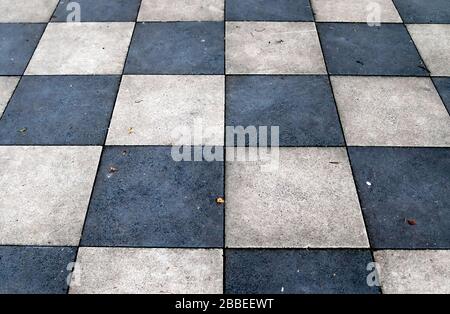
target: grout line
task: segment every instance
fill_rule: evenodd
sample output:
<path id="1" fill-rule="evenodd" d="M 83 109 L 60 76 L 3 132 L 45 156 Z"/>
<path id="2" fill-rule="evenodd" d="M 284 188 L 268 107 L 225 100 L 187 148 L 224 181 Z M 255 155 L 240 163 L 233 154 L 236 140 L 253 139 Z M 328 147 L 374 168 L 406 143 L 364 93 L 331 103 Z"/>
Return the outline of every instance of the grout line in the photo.
<path id="1" fill-rule="evenodd" d="M 75 255 L 75 264 L 78 259 L 78 254 L 86 224 L 88 217 L 89 210 L 93 195 L 94 195 L 95 187 L 98 179 L 103 157 L 105 150 L 106 143 L 116 103 L 118 98 L 126 64 L 127 59 L 129 54 L 133 38 L 137 23 L 136 23 L 139 13 L 142 2 L 141 0 L 138 7 L 133 26 L 133 29 L 128 46 L 127 52 L 125 56 L 119 82 L 117 88 L 116 96 L 111 111 L 108 125 L 102 146 L 102 148 L 99 159 L 96 172 L 92 186 L 88 204 L 86 210 L 82 227 L 78 244 Z M 69 294 L 70 287 L 70 283 L 67 284 L 66 294 Z"/>
<path id="2" fill-rule="evenodd" d="M 375 262 L 375 258 L 370 237 L 368 230 L 368 225 L 362 208 L 361 199 L 358 190 L 354 174 L 350 156 L 341 117 L 334 92 L 333 86 L 331 82 L 330 73 L 328 67 L 328 63 L 323 51 L 323 47 L 319 29 L 315 21 L 315 27 L 317 36 L 319 40 L 319 43 L 323 60 L 324 60 L 326 70 L 328 77 L 328 81 L 333 99 L 341 130 L 344 142 L 347 157 L 349 164 L 352 177 L 353 183 L 358 200 L 360 211 L 364 226 L 369 246 L 369 250 L 372 258 L 372 261 Z M 378 292 L 382 294 L 383 293 L 381 287 L 378 287 Z M 316 17 L 313 11 L 314 22 Z M 310 4 L 311 6 L 311 1 L 309 0 Z"/>
<path id="3" fill-rule="evenodd" d="M 223 251 L 236 250 L 249 250 L 256 251 L 260 250 L 273 251 L 279 250 L 302 251 L 319 251 L 338 250 L 343 251 L 343 250 L 366 251 L 372 250 L 375 251 L 450 251 L 450 247 L 413 247 L 415 248 L 407 247 L 400 247 L 396 248 L 392 247 L 376 247 L 372 248 L 366 247 L 291 247 L 248 247 L 244 246 L 240 247 L 233 246 L 229 247 L 217 246 L 197 246 L 199 247 L 186 246 L 182 247 L 178 246 L 144 246 L 122 245 L 73 245 L 25 244 L 1 244 L 0 248 L 5 247 L 30 248 L 108 248 L 113 249 L 117 248 L 124 249 L 122 248 L 139 249 L 169 249 L 192 250 L 219 250 Z"/>

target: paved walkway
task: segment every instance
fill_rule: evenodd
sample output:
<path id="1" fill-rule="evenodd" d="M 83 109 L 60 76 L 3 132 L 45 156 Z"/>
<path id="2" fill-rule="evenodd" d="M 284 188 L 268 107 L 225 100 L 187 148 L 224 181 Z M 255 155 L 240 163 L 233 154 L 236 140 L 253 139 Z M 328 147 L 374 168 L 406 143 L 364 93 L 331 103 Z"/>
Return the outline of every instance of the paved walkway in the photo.
<path id="1" fill-rule="evenodd" d="M 0 0 L 0 241 L 0 293 L 450 293 L 450 1 L 444 0 L 225 0 L 77 0 Z M 231 160 L 234 143 L 224 126 L 241 126 L 257 137 L 235 145 L 263 145 L 266 125 L 271 139 L 279 140 L 280 150 L 248 149 L 259 157 L 252 161 Z M 192 152 L 174 149 L 175 144 L 195 145 Z"/>

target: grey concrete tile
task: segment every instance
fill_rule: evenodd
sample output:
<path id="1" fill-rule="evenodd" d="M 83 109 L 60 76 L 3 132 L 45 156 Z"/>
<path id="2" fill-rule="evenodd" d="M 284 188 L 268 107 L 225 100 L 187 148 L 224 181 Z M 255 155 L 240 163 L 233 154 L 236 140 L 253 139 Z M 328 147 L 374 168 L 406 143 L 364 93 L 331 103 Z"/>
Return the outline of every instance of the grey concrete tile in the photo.
<path id="1" fill-rule="evenodd" d="M 101 147 L 43 147 L 29 146 L 25 147 L 9 146 L 2 146 L 0 150 L 0 193 L 0 244 L 37 245 L 78 245 L 91 191 L 93 184 L 100 155 Z"/>
<path id="2" fill-rule="evenodd" d="M 359 146 L 442 146 L 446 147 L 450 145 L 450 118 L 430 78 L 375 77 L 332 77 L 331 80 L 346 139 L 348 145 Z"/>
<path id="3" fill-rule="evenodd" d="M 220 21 L 224 19 L 224 0 L 143 0 L 141 6 L 138 17 L 138 21 Z"/>
<path id="4" fill-rule="evenodd" d="M 279 167 L 276 171 L 261 171 L 261 161 L 227 162 L 226 172 L 226 246 L 232 247 L 368 247 L 368 241 L 352 175 L 345 149 L 341 148 L 280 148 Z M 249 148 L 254 152 L 256 148 Z"/>
<path id="5" fill-rule="evenodd" d="M 318 22 L 365 22 L 396 23 L 401 23 L 402 21 L 392 1 L 392 0 L 322 0 L 310 0 L 315 14 L 315 20 Z"/>
<path id="6" fill-rule="evenodd" d="M 133 31 L 134 23 L 50 23 L 47 27 L 26 71 L 26 75 L 47 75 L 70 74 L 121 74 Z"/>
<path id="7" fill-rule="evenodd" d="M 375 261 L 379 264 L 380 272 L 380 279 L 382 286 L 383 293 L 392 294 L 450 294 L 450 250 L 388 250 L 386 251 L 377 251 L 374 253 Z"/>
<path id="8" fill-rule="evenodd" d="M 59 0 L 0 0 L 0 23 L 35 23 L 41 22 L 45 23 L 48 22 Z"/>
<path id="9" fill-rule="evenodd" d="M 100 248 L 81 247 L 78 252 L 76 271 L 80 276 L 71 283 L 70 293 L 74 294 L 91 293 L 158 293 L 183 294 L 187 293 L 198 294 L 209 293 L 213 294 L 222 293 L 222 250 L 214 249 L 209 250 L 199 249 L 166 249 Z"/>
<path id="10" fill-rule="evenodd" d="M 286 22 L 282 23 L 272 22 L 226 22 L 226 72 L 229 74 L 325 74 L 326 70 L 315 25 L 314 23 L 304 22 Z"/>
<path id="11" fill-rule="evenodd" d="M 3 112 L 7 105 L 9 100 L 11 97 L 16 87 L 19 80 L 19 77 L 0 77 L 0 119 L 2 116 Z"/>
<path id="12" fill-rule="evenodd" d="M 116 103 L 108 135 L 107 145 L 199 145 L 203 144 L 212 145 L 223 145 L 224 113 L 224 76 L 177 76 L 168 75 L 136 76 L 132 75 L 123 77 L 118 97 Z M 198 139 L 200 143 L 194 143 L 192 138 L 180 136 L 184 132 L 189 132 L 193 136 L 196 125 L 204 130 L 204 136 Z"/>
<path id="13" fill-rule="evenodd" d="M 411 24 L 406 26 L 410 34 L 432 76 L 450 76 L 450 24 Z"/>

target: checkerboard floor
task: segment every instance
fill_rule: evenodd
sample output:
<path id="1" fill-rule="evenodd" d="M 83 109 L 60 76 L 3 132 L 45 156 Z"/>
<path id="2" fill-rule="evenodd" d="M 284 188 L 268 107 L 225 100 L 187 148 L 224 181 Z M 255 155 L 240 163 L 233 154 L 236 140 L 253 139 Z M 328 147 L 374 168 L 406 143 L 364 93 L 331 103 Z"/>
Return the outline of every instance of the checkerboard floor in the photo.
<path id="1" fill-rule="evenodd" d="M 448 0 L 113 0 L 0 0 L 0 293 L 422 293 L 450 293 L 450 4 Z M 225 126 L 279 126 L 279 169 L 263 172 L 260 161 L 177 161 L 172 158 L 173 129 L 191 129 L 199 121 L 204 128 L 217 130 L 193 145 L 194 151 L 213 147 L 224 156 L 234 144 L 225 137 Z M 367 23 L 372 14 L 379 14 L 381 25 Z M 250 153 L 257 147 L 237 147 Z M 237 146 L 255 146 L 248 141 Z"/>

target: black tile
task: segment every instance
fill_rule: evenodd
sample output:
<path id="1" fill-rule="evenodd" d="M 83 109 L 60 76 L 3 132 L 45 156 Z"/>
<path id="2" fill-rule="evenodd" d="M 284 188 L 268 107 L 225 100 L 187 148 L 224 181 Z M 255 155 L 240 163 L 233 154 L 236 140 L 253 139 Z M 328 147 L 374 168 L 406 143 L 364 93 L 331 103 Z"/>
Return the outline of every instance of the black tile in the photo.
<path id="1" fill-rule="evenodd" d="M 446 0 L 393 0 L 405 24 L 406 23 L 441 23 L 450 24 L 450 2 Z"/>
<path id="2" fill-rule="evenodd" d="M 292 250 L 278 249 L 274 250 L 254 249 L 249 250 L 243 249 L 228 249 L 226 253 L 226 266 L 225 270 L 226 282 L 226 293 L 237 294 L 243 293 L 262 294 L 277 294 L 282 293 L 289 294 L 322 293 L 379 293 L 379 287 L 367 285 L 367 278 L 370 273 L 367 269 L 368 264 L 373 262 L 370 250 L 353 250 L 349 249 L 343 250 Z"/>
<path id="3" fill-rule="evenodd" d="M 448 112 L 450 113 L 450 78 L 446 77 L 447 78 L 433 78 L 433 80 L 440 95 L 446 107 Z"/>
<path id="4" fill-rule="evenodd" d="M 313 21 L 312 11 L 308 0 L 230 0 L 226 0 L 226 19 L 232 21 Z"/>
<path id="5" fill-rule="evenodd" d="M 226 87 L 226 108 L 227 126 L 242 126 L 246 128 L 250 126 L 267 126 L 269 131 L 271 126 L 279 126 L 279 146 L 344 146 L 344 141 L 329 82 L 327 76 L 228 76 Z M 226 142 L 228 146 L 238 145 L 235 139 L 233 143 Z M 246 138 L 246 145 L 250 144 Z M 268 143 L 270 142 L 270 133 Z"/>
<path id="6" fill-rule="evenodd" d="M 17 294 L 31 293 L 34 294 L 62 294 L 67 292 L 67 279 L 72 269 L 69 264 L 75 261 L 76 249 L 71 247 L 52 247 L 0 246 L 0 293 Z"/>
<path id="7" fill-rule="evenodd" d="M 77 0 L 75 3 L 79 4 L 80 8 L 80 22 L 118 22 L 135 21 L 137 16 L 141 0 Z M 71 16 L 73 15 L 74 11 L 72 4 L 75 2 L 71 0 L 61 0 L 58 5 L 54 14 L 51 20 L 53 22 L 65 22 L 67 21 L 72 22 Z"/>
<path id="8" fill-rule="evenodd" d="M 23 76 L 0 121 L 0 144 L 67 144 L 76 145 L 91 144 L 102 145 L 106 135 L 120 80 L 120 76 Z"/>
<path id="9" fill-rule="evenodd" d="M 224 27 L 222 22 L 166 22 L 164 23 L 138 23 L 136 26 L 125 67 L 125 74 L 224 74 Z"/>
<path id="10" fill-rule="evenodd" d="M 350 147 L 349 154 L 368 230 L 369 238 L 373 247 L 378 248 L 450 248 L 450 194 L 448 189 L 450 174 L 450 148 L 364 148 Z"/>
<path id="11" fill-rule="evenodd" d="M 0 24 L 0 75 L 22 75 L 34 51 L 45 28 L 46 24 Z"/>
<path id="12" fill-rule="evenodd" d="M 106 147 L 103 154 L 90 205 L 83 234 L 82 245 L 88 245 L 166 247 L 221 247 L 223 243 L 223 206 L 216 203 L 216 198 L 223 195 L 223 162 L 191 161 L 174 161 L 171 156 L 171 147 Z"/>
<path id="13" fill-rule="evenodd" d="M 372 27 L 366 24 L 342 23 L 318 23 L 317 26 L 325 59 L 330 74 L 375 75 L 427 76 L 428 72 L 415 47 L 404 25 L 398 24 L 383 24 Z"/>

